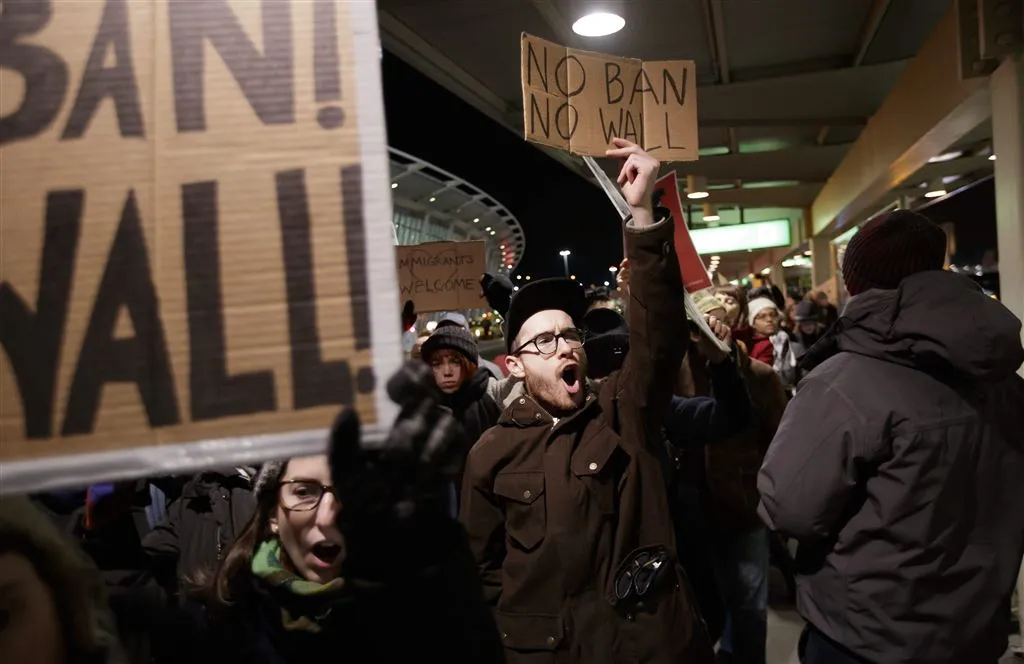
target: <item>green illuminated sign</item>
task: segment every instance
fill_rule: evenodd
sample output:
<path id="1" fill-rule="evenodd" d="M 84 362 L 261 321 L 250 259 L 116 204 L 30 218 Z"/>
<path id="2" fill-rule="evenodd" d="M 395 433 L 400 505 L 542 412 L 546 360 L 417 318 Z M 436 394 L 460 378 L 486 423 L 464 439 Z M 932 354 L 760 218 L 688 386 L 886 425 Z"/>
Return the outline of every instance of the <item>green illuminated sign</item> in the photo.
<path id="1" fill-rule="evenodd" d="M 775 220 L 771 221 L 749 223 L 692 230 L 690 232 L 693 242 L 699 254 L 712 254 L 789 246 L 791 242 L 791 225 L 789 220 Z"/>

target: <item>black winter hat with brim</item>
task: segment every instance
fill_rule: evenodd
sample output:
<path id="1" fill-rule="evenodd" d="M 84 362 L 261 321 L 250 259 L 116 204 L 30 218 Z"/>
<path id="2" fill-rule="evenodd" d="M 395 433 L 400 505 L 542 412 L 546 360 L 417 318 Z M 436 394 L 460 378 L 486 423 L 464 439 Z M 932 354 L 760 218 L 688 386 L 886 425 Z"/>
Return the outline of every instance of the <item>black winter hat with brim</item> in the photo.
<path id="1" fill-rule="evenodd" d="M 479 350 L 475 339 L 468 329 L 455 325 L 447 325 L 437 328 L 423 344 L 421 348 L 421 356 L 428 360 L 434 352 L 443 349 L 453 350 L 463 355 L 474 364 L 479 364 Z"/>
<path id="2" fill-rule="evenodd" d="M 530 317 L 539 312 L 549 310 L 563 311 L 569 315 L 575 325 L 580 325 L 587 306 L 583 288 L 577 282 L 562 278 L 553 278 L 535 281 L 522 288 L 513 295 L 505 320 L 505 336 L 507 353 L 512 351 L 514 341 L 523 325 Z"/>

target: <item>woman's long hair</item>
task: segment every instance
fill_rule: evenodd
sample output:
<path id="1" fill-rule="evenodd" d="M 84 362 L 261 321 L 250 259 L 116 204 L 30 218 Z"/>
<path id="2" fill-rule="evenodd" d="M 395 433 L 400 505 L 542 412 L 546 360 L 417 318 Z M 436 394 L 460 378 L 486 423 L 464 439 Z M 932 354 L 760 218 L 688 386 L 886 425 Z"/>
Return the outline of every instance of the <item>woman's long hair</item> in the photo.
<path id="1" fill-rule="evenodd" d="M 257 507 L 255 512 L 227 549 L 216 570 L 201 569 L 191 574 L 186 583 L 190 595 L 198 600 L 211 612 L 223 611 L 235 605 L 248 591 L 252 561 L 259 544 L 274 536 L 270 528 L 270 520 L 279 500 L 277 486 L 265 488 L 257 497 Z M 287 461 L 281 471 L 281 477 L 287 470 Z"/>

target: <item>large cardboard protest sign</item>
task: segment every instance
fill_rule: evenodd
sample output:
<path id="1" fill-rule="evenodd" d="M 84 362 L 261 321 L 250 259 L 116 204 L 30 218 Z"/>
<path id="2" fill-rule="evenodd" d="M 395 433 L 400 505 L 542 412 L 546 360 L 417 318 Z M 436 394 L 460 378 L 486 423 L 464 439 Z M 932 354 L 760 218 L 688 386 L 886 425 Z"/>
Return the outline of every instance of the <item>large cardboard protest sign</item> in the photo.
<path id="1" fill-rule="evenodd" d="M 480 277 L 486 271 L 485 258 L 485 243 L 481 241 L 463 242 L 438 242 L 396 247 L 396 260 L 399 284 L 399 294 L 402 301 L 413 300 L 417 312 L 425 312 L 474 309 L 488 306 L 481 294 Z"/>
<path id="2" fill-rule="evenodd" d="M 261 451 L 261 439 L 286 440 L 285 432 L 323 432 L 341 406 L 352 406 L 372 430 L 392 412 L 380 386 L 399 360 L 396 286 L 388 224 L 390 212 L 373 3 L 330 0 L 15 0 L 5 2 L 0 28 L 0 343 L 0 461 L 7 490 L 23 468 L 67 468 L 68 455 L 109 451 L 132 452 L 133 463 L 118 465 L 120 475 L 144 471 L 147 464 L 171 471 L 176 462 L 154 461 L 165 444 L 226 440 L 207 449 L 207 463 Z"/>
<path id="3" fill-rule="evenodd" d="M 698 136 L 695 62 L 686 60 L 650 62 L 569 48 L 523 33 L 521 49 L 521 71 L 523 94 L 525 136 L 527 140 L 588 156 L 604 156 L 613 136 L 631 140 L 662 161 L 692 161 L 698 159 Z"/>

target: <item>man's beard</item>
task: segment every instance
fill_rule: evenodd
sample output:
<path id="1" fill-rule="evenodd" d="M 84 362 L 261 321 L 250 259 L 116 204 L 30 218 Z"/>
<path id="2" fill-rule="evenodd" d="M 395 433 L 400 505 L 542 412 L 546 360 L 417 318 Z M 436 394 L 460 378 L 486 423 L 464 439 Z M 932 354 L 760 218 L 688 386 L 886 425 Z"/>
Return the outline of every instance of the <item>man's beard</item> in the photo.
<path id="1" fill-rule="evenodd" d="M 580 371 L 581 390 L 574 395 L 568 393 L 564 388 L 562 379 L 558 377 L 551 379 L 542 379 L 536 376 L 527 375 L 525 379 L 527 391 L 534 400 L 551 415 L 559 418 L 567 416 L 579 409 L 585 399 L 587 390 L 587 383 L 585 377 L 585 366 L 581 366 Z"/>

